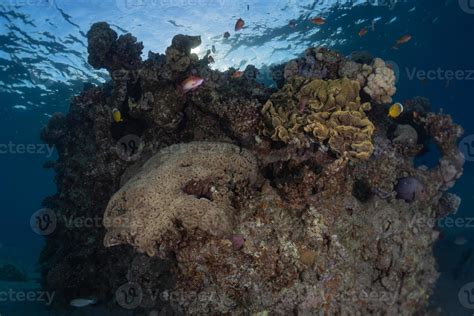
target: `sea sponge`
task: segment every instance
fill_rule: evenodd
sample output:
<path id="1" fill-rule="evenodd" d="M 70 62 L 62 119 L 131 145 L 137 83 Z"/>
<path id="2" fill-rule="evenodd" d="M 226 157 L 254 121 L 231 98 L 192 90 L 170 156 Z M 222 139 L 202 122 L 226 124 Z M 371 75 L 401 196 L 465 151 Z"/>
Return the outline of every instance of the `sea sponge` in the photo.
<path id="1" fill-rule="evenodd" d="M 373 73 L 368 76 L 367 80 L 367 84 L 364 88 L 364 92 L 366 92 L 375 102 L 384 104 L 392 102 L 392 97 L 396 92 L 396 86 L 395 88 L 396 79 L 394 71 L 390 68 L 386 66 L 385 62 L 379 58 L 375 58 L 372 65 Z"/>
<path id="2" fill-rule="evenodd" d="M 278 141 L 306 146 L 310 143 L 316 141 L 322 143 L 327 141 L 331 149 L 341 156 L 357 159 L 368 159 L 373 152 L 372 135 L 375 127 L 366 117 L 365 112 L 371 108 L 369 103 L 362 103 L 359 96 L 360 86 L 359 82 L 345 78 L 337 80 L 308 80 L 300 77 L 293 80 L 272 96 L 270 100 L 263 107 L 262 112 L 270 129 L 269 131 L 272 139 Z M 312 137 L 308 140 L 307 133 Z"/>
<path id="3" fill-rule="evenodd" d="M 151 256 L 157 255 L 156 244 L 176 237 L 181 227 L 190 234 L 196 228 L 216 236 L 224 236 L 231 233 L 234 209 L 232 205 L 233 188 L 237 185 L 254 184 L 257 171 L 257 162 L 251 153 L 232 144 L 207 142 L 193 142 L 191 143 L 174 145 L 163 149 L 147 161 L 134 177 L 128 180 L 118 192 L 113 195 L 108 204 L 104 217 L 104 225 L 108 231 L 103 241 L 106 247 L 122 244 L 130 244 Z"/>

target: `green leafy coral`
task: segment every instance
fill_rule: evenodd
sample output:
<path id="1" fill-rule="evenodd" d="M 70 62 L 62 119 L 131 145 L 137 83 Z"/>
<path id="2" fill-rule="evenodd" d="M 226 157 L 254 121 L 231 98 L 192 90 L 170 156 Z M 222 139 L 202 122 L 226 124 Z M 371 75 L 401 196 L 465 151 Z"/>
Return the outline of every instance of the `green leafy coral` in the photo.
<path id="1" fill-rule="evenodd" d="M 374 131 L 374 126 L 364 113 L 370 109 L 370 103 L 362 103 L 359 95 L 360 85 L 357 81 L 350 80 L 346 78 L 335 80 L 312 80 L 301 78 L 295 78 L 272 96 L 263 107 L 262 111 L 268 128 L 267 133 L 274 141 L 281 141 L 289 144 L 304 145 L 315 141 L 328 144 L 332 151 L 341 156 L 345 156 L 351 159 L 368 159 L 373 152 L 372 135 Z"/>

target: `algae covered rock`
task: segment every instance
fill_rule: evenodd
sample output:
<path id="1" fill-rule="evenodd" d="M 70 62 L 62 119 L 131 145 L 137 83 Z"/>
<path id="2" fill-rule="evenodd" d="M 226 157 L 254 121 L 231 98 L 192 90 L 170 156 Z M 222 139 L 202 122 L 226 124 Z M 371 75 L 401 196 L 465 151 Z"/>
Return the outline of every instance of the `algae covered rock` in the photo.
<path id="1" fill-rule="evenodd" d="M 338 155 L 356 159 L 368 159 L 373 152 L 372 137 L 374 127 L 364 112 L 370 109 L 370 103 L 362 103 L 359 96 L 360 86 L 358 82 L 346 78 L 335 80 L 307 80 L 297 77 L 272 96 L 262 109 L 272 139 L 278 141 L 306 146 L 311 142 L 328 143 L 331 149 Z"/>
<path id="2" fill-rule="evenodd" d="M 251 184 L 255 181 L 257 165 L 255 159 L 249 152 L 234 145 L 225 143 L 193 142 L 193 143 L 173 145 L 164 149 L 148 160 L 137 174 L 128 181 L 110 200 L 104 215 L 104 225 L 108 231 L 104 239 L 105 246 L 112 246 L 127 243 L 152 256 L 157 253 L 156 245 L 166 239 L 175 238 L 182 228 L 190 234 L 197 228 L 212 235 L 225 235 L 231 233 L 234 215 L 232 201 L 234 187 L 242 183 Z"/>
<path id="3" fill-rule="evenodd" d="M 143 44 L 130 34 L 126 34 L 119 37 L 115 31 L 111 29 L 109 25 L 105 22 L 99 22 L 94 24 L 93 25 L 87 34 L 88 42 L 88 62 L 96 69 L 104 68 L 111 72 L 120 69 L 135 69 L 141 62 L 141 55 L 143 48 Z"/>

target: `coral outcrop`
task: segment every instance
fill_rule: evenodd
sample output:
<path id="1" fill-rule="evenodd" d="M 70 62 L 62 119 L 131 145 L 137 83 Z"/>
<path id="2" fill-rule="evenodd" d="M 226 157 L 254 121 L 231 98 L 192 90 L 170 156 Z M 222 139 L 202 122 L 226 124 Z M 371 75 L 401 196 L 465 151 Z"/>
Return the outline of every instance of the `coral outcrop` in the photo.
<path id="1" fill-rule="evenodd" d="M 107 231 L 104 241 L 105 246 L 114 246 L 119 244 L 128 243 L 151 256 L 157 253 L 156 245 L 164 244 L 177 234 L 180 226 L 191 234 L 193 230 L 199 229 L 212 235 L 220 236 L 231 235 L 235 213 L 232 203 L 235 187 L 239 185 L 253 185 L 257 174 L 257 161 L 249 152 L 231 144 L 219 143 L 193 142 L 186 144 L 179 144 L 165 148 L 148 160 L 140 169 L 136 175 L 126 182 L 118 192 L 111 198 L 104 215 L 104 224 Z M 174 237 L 179 241 L 180 237 Z"/>
<path id="2" fill-rule="evenodd" d="M 58 149 L 58 160 L 47 164 L 56 171 L 57 193 L 42 203 L 57 216 L 57 229 L 48 236 L 40 259 L 43 289 L 55 292 L 55 309 L 78 297 L 94 297 L 116 315 L 131 307 L 138 316 L 149 313 L 198 315 L 209 314 L 306 315 L 429 314 L 428 302 L 437 276 L 432 247 L 438 236 L 432 222 L 457 210 L 461 200 L 449 191 L 462 174 L 464 160 L 456 144 L 463 131 L 448 115 L 431 113 L 428 99 L 416 98 L 408 102 L 406 110 L 397 120 L 388 119 L 385 106 L 395 92 L 395 73 L 381 60 L 360 52 L 349 58 L 326 48 L 309 48 L 303 56 L 273 68 L 282 71 L 283 76 L 274 75 L 278 87 L 272 90 L 256 81 L 257 69 L 249 65 L 241 77 L 233 76 L 235 69 L 224 72 L 209 69 L 209 55 L 201 59 L 190 51 L 200 43 L 200 37 L 177 35 L 164 55 L 150 52 L 146 61 L 140 59 L 141 46 L 131 34 L 118 36 L 106 23 L 97 23 L 88 32 L 90 64 L 97 68 L 105 68 L 112 74 L 110 83 L 86 89 L 72 101 L 69 113 L 54 115 L 41 134 L 43 140 Z M 429 142 L 434 142 L 441 151 L 436 167 L 414 166 L 414 158 L 429 150 Z M 200 76 L 205 82 L 195 91 L 183 95 L 178 87 L 188 76 Z M 71 225 L 70 219 L 94 219 L 94 225 Z M 119 123 L 112 121 L 111 110 L 120 109 L 125 120 Z M 137 294 L 132 307 L 122 295 Z M 134 291 L 123 291 L 124 287 L 136 287 Z M 125 155 L 133 151 L 133 159 Z"/>

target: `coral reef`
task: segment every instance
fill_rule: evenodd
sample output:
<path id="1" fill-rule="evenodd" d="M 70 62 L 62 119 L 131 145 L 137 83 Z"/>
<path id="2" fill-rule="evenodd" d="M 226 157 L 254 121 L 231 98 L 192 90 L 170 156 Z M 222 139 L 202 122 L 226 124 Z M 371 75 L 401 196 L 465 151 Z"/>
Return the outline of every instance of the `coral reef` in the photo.
<path id="1" fill-rule="evenodd" d="M 164 245 L 166 241 L 178 233 L 177 223 L 189 233 L 196 228 L 213 235 L 229 235 L 232 231 L 233 218 L 235 211 L 232 206 L 233 191 L 237 185 L 252 185 L 255 181 L 257 166 L 255 158 L 248 152 L 232 144 L 220 143 L 194 142 L 165 148 L 148 160 L 134 177 L 127 181 L 117 193 L 111 198 L 104 215 L 104 224 L 107 231 L 104 241 L 105 246 L 113 246 L 124 243 L 129 243 L 151 256 L 157 254 L 156 245 Z"/>
<path id="2" fill-rule="evenodd" d="M 58 192 L 42 203 L 57 215 L 57 229 L 48 236 L 40 261 L 43 289 L 55 292 L 56 309 L 76 297 L 93 297 L 113 311 L 125 308 L 116 295 L 124 284 L 139 285 L 141 295 L 133 314 L 248 314 L 305 315 L 426 314 L 429 299 L 437 274 L 432 248 L 439 234 L 431 225 L 433 220 L 456 211 L 461 200 L 448 191 L 462 174 L 464 160 L 456 144 L 463 131 L 448 115 L 431 113 L 428 100 L 419 98 L 412 100 L 399 120 L 390 120 L 382 103 L 388 103 L 395 90 L 395 74 L 384 62 L 365 53 L 354 54 L 351 59 L 327 48 L 309 48 L 302 57 L 272 68 L 284 75 L 276 78 L 277 89 L 270 89 L 256 82 L 257 68 L 248 65 L 242 76 L 234 76 L 235 70 L 223 72 L 210 69 L 208 57 L 200 58 L 190 52 L 200 42 L 200 37 L 177 35 L 164 55 L 150 52 L 146 61 L 140 59 L 141 45 L 129 34 L 119 36 L 105 23 L 97 23 L 89 30 L 89 61 L 94 67 L 108 69 L 113 80 L 103 86 L 87 88 L 72 101 L 69 114 L 55 114 L 42 132 L 42 140 L 58 148 L 58 160 L 47 164 L 55 170 Z M 414 158 L 425 151 L 429 142 L 434 142 L 440 150 L 438 165 L 431 169 L 425 166 L 415 167 Z M 178 87 L 188 76 L 200 76 L 205 82 L 195 91 L 183 95 Z M 69 219 L 98 218 L 93 226 L 71 226 Z M 124 137 L 134 139 L 133 159 L 123 153 Z M 123 113 L 124 122 L 112 121 L 111 112 L 115 107 Z"/>
<path id="3" fill-rule="evenodd" d="M 301 77 L 315 79 L 335 79 L 347 77 L 347 78 L 358 81 L 363 91 L 371 98 L 373 102 L 381 104 L 392 102 L 392 96 L 396 93 L 396 89 L 395 85 L 396 79 L 394 71 L 380 58 L 373 58 L 364 54 L 359 54 L 349 59 L 337 52 L 320 47 L 307 49 L 304 57 L 290 61 L 285 65 L 283 78 L 288 80 L 294 77 Z M 281 88 L 284 84 L 284 80 L 279 80 L 277 85 Z"/>
<path id="4" fill-rule="evenodd" d="M 272 95 L 270 99 L 263 107 L 262 112 L 269 126 L 272 139 L 308 147 L 311 141 L 306 138 L 303 132 L 310 134 L 315 142 L 322 143 L 327 142 L 332 150 L 341 156 L 346 156 L 350 158 L 368 159 L 373 152 L 372 137 L 374 126 L 366 117 L 365 112 L 370 110 L 370 103 L 361 104 L 359 94 L 360 87 L 357 81 L 352 81 L 348 79 L 328 80 L 306 80 L 296 78 L 290 83 L 286 85 L 278 92 Z"/>

